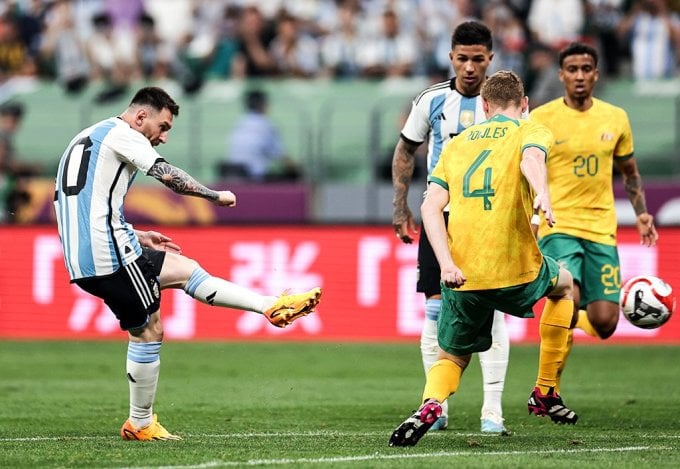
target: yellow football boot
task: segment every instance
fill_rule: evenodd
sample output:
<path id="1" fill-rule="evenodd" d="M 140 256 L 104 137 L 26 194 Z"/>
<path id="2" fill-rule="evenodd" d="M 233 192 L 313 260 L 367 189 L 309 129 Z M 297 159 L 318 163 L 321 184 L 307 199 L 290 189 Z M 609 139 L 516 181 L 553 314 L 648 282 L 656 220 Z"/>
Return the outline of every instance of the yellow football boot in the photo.
<path id="1" fill-rule="evenodd" d="M 274 326 L 282 328 L 290 324 L 300 317 L 310 314 L 318 304 L 322 293 L 321 289 L 317 287 L 307 292 L 298 294 L 282 294 L 274 303 L 271 307 L 264 311 L 264 315 Z"/>
<path id="2" fill-rule="evenodd" d="M 169 433 L 161 424 L 157 422 L 157 415 L 154 413 L 152 421 L 150 424 L 142 428 L 138 429 L 133 426 L 129 419 L 123 425 L 120 432 L 123 440 L 137 440 L 142 441 L 165 440 L 181 440 L 181 437 Z"/>

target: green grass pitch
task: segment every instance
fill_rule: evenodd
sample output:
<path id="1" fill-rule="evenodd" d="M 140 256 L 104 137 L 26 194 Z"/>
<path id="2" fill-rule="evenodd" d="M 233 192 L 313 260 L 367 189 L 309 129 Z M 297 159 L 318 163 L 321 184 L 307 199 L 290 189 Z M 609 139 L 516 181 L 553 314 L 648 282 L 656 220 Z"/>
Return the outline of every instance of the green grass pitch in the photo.
<path id="1" fill-rule="evenodd" d="M 391 432 L 418 404 L 424 380 L 417 343 L 385 344 L 291 343 L 192 343 L 168 342 L 163 345 L 161 378 L 155 409 L 162 424 L 185 439 L 178 442 L 124 442 L 117 433 L 127 414 L 127 384 L 124 373 L 126 342 L 24 342 L 0 341 L 0 467 L 202 468 L 233 467 L 410 468 L 414 467 L 553 468 L 680 468 L 680 346 L 575 345 L 563 382 L 563 396 L 566 403 L 580 414 L 577 426 L 555 425 L 547 419 L 528 415 L 526 400 L 535 380 L 538 346 L 512 346 L 503 407 L 510 436 L 487 436 L 480 433 L 481 381 L 478 360 L 474 358 L 452 403 L 450 430 L 426 435 L 415 448 L 391 448 L 386 445 Z"/>

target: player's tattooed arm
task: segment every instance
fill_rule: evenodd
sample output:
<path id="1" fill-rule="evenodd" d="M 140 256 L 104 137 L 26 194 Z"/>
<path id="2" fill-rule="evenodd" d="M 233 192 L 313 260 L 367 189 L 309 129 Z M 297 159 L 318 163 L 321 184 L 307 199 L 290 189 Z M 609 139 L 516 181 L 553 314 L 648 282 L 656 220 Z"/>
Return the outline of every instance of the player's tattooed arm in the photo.
<path id="1" fill-rule="evenodd" d="M 625 190 L 636 214 L 636 226 L 641 237 L 641 244 L 651 247 L 657 243 L 658 238 L 658 234 L 653 222 L 654 217 L 648 213 L 642 183 L 642 179 L 638 170 L 636 160 L 631 157 L 619 162 L 615 159 L 617 167 L 623 176 L 623 181 Z"/>
<path id="2" fill-rule="evenodd" d="M 394 193 L 393 203 L 394 209 L 394 223 L 396 224 L 405 221 L 410 214 L 407 202 L 407 198 L 415 167 L 415 152 L 419 145 L 408 143 L 401 138 L 396 146 L 392 162 L 392 178 Z"/>
<path id="3" fill-rule="evenodd" d="M 392 168 L 393 194 L 393 228 L 398 238 L 404 243 L 409 244 L 413 242 L 417 231 L 417 227 L 412 213 L 408 205 L 408 193 L 410 184 L 413 176 L 415 165 L 415 153 L 419 144 L 400 138 L 397 144 L 393 155 Z"/>
<path id="4" fill-rule="evenodd" d="M 621 162 L 615 161 L 617 164 L 617 169 L 622 173 L 624 188 L 634 210 L 636 215 L 647 213 L 647 209 L 641 176 L 639 172 L 635 158 L 631 157 Z"/>
<path id="5" fill-rule="evenodd" d="M 195 196 L 210 200 L 215 202 L 219 197 L 218 192 L 208 188 L 198 182 L 191 176 L 183 170 L 172 165 L 164 161 L 158 161 L 149 170 L 148 175 L 153 177 L 175 192 L 181 194 Z"/>
<path id="6" fill-rule="evenodd" d="M 642 183 L 641 176 L 638 174 L 624 178 L 624 188 L 633 207 L 636 215 L 640 215 L 642 213 L 647 213 L 647 208 Z"/>

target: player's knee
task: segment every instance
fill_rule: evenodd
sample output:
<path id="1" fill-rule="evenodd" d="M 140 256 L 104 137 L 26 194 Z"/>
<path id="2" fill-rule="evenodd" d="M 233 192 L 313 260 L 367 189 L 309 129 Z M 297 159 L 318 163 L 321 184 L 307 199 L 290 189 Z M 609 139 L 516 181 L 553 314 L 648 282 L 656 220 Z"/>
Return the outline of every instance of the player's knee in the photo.
<path id="1" fill-rule="evenodd" d="M 600 339 L 607 339 L 613 335 L 617 327 L 618 323 L 618 315 L 598 320 L 600 321 L 592 321 L 591 323 L 597 332 Z"/>
<path id="2" fill-rule="evenodd" d="M 201 267 L 199 263 L 193 259 L 184 257 L 182 265 L 182 269 L 187 275 L 187 280 L 196 269 L 200 269 Z"/>
<path id="3" fill-rule="evenodd" d="M 182 257 L 177 264 L 176 269 L 176 286 L 183 288 L 185 288 L 187 283 L 195 272 L 200 270 L 200 271 L 204 272 L 199 263 L 193 259 L 181 256 Z"/>
<path id="4" fill-rule="evenodd" d="M 619 307 L 617 303 L 609 301 L 596 301 L 588 305 L 588 319 L 600 339 L 606 339 L 613 335 L 617 327 L 619 318 Z"/>
<path id="5" fill-rule="evenodd" d="M 200 264 L 196 261 L 180 254 L 167 252 L 165 258 L 161 272 L 161 288 L 185 288 L 185 286 L 194 272 L 200 268 Z"/>
<path id="6" fill-rule="evenodd" d="M 552 299 L 558 300 L 562 299 L 573 300 L 574 289 L 574 285 L 573 278 L 570 272 L 564 268 L 560 267 L 559 272 L 558 279 L 556 284 L 552 291 L 547 296 Z"/>
<path id="7" fill-rule="evenodd" d="M 466 369 L 469 364 L 471 360 L 471 355 L 459 356 L 447 354 L 449 355 L 445 357 L 460 367 L 463 372 Z"/>
<path id="8" fill-rule="evenodd" d="M 129 335 L 143 340 L 149 342 L 163 342 L 164 332 L 161 321 L 157 321 L 155 322 L 149 322 L 145 327 L 130 329 L 128 331 Z"/>

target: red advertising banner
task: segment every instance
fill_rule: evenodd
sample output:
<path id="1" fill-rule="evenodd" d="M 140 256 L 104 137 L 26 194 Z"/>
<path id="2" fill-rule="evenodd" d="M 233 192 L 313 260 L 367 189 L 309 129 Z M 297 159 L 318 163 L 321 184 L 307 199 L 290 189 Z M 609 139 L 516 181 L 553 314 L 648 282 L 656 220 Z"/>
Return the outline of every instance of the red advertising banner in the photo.
<path id="1" fill-rule="evenodd" d="M 176 340 L 248 340 L 381 341 L 418 340 L 424 312 L 424 297 L 415 291 L 417 245 L 404 245 L 394 236 L 391 227 L 341 226 L 253 226 L 247 227 L 169 227 L 153 228 L 170 236 L 208 272 L 264 294 L 276 295 L 289 287 L 294 293 L 320 285 L 325 290 L 317 312 L 285 329 L 272 328 L 264 318 L 257 314 L 208 306 L 195 301 L 181 290 L 165 290 L 162 294 L 162 314 L 166 338 Z M 124 337 L 113 315 L 103 303 L 70 284 L 63 261 L 56 227 L 0 227 L 0 338 L 51 339 L 99 339 Z M 638 274 L 658 275 L 680 289 L 680 228 L 662 228 L 659 246 L 652 248 L 641 246 L 635 229 L 623 228 L 618 235 L 623 280 Z M 680 317 L 680 312 L 659 330 L 637 329 L 622 318 L 611 342 L 680 343 Z M 536 342 L 538 338 L 538 319 L 524 320 L 507 316 L 512 342 Z M 577 331 L 578 340 L 595 341 Z"/>

